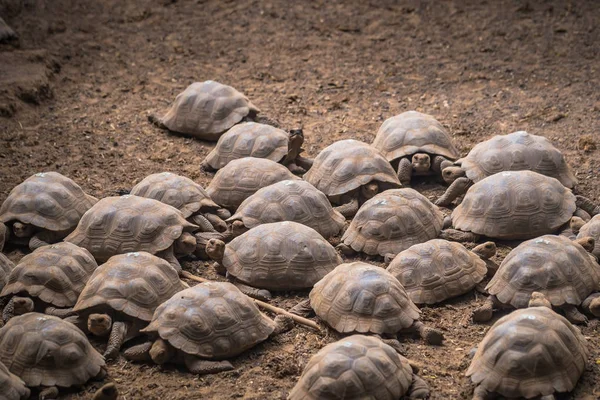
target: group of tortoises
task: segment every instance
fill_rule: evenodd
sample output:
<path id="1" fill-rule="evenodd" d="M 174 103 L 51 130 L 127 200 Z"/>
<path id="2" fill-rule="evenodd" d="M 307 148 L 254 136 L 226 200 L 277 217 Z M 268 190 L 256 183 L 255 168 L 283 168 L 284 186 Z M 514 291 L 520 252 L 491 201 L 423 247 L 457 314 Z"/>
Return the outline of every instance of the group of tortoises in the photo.
<path id="1" fill-rule="evenodd" d="M 530 398 L 571 391 L 584 371 L 588 352 L 585 339 L 572 323 L 581 324 L 600 313 L 599 220 L 600 208 L 587 198 L 573 193 L 576 180 L 560 152 L 545 138 L 522 132 L 495 137 L 476 146 L 462 159 L 448 132 L 434 117 L 411 110 L 384 121 L 372 144 L 351 140 L 335 141 L 313 159 L 302 156 L 303 130 L 284 131 L 234 88 L 212 81 L 189 85 L 163 117 L 153 113 L 150 120 L 172 131 L 218 142 L 199 168 L 216 173 L 206 189 L 191 179 L 167 171 L 143 178 L 125 195 L 96 200 L 70 179 L 56 172 L 38 172 L 14 188 L 0 206 L 0 247 L 26 246 L 32 251 L 15 265 L 0 252 L 0 301 L 3 308 L 0 335 L 0 398 L 23 399 L 33 390 L 45 399 L 56 397 L 60 387 L 78 386 L 106 375 L 105 361 L 123 356 L 132 362 L 176 363 L 199 375 L 233 369 L 231 359 L 273 336 L 291 329 L 296 316 L 315 317 L 342 337 L 311 357 L 289 399 L 428 398 L 428 384 L 418 376 L 418 364 L 403 357 L 400 342 L 407 333 L 421 337 L 427 344 L 442 345 L 445 332 L 421 321 L 419 306 L 431 306 L 476 290 L 490 295 L 473 313 L 474 322 L 488 322 L 497 308 L 519 308 L 496 322 L 479 345 L 467 373 L 475 385 L 474 398 L 480 400 L 497 396 Z M 305 291 L 307 299 L 271 320 L 256 305 L 286 291 Z M 226 279 L 189 286 L 189 279 L 200 279 L 182 268 L 181 260 L 202 259 Z M 408 186 L 419 175 L 450 183 L 446 192 L 434 202 Z M 497 265 L 495 240 L 525 240 Z M 108 384 L 95 393 L 95 400 L 116 398 L 116 385 Z M 464 193 L 463 201 L 446 217 L 443 210 Z M 103 348 L 103 356 L 89 343 L 91 338 Z M 461 242 L 483 242 L 469 250 Z M 386 269 L 366 261 L 384 261 Z"/>

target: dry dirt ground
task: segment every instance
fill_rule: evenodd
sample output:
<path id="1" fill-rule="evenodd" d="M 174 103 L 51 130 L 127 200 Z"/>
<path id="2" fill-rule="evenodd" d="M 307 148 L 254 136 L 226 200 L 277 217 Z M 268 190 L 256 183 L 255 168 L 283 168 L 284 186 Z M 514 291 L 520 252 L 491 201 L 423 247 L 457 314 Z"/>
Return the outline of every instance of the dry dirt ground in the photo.
<path id="1" fill-rule="evenodd" d="M 211 79 L 231 85 L 248 95 L 256 105 L 287 128 L 303 126 L 308 154 L 313 156 L 335 140 L 350 138 L 371 142 L 382 120 L 410 109 L 433 114 L 449 129 L 463 155 L 476 143 L 495 135 L 524 130 L 550 138 L 565 154 L 580 180 L 579 190 L 598 201 L 600 197 L 600 152 L 594 148 L 600 144 L 600 8 L 597 1 L 458 1 L 306 1 L 264 0 L 217 1 L 115 0 L 0 0 L 0 13 L 19 35 L 19 41 L 0 46 L 0 202 L 12 187 L 37 171 L 56 170 L 72 178 L 91 194 L 101 198 L 131 187 L 146 175 L 165 170 L 183 174 L 205 185 L 212 178 L 198 167 L 214 144 L 170 134 L 147 123 L 148 111 L 164 109 L 189 83 Z M 109 366 L 110 379 L 115 381 L 124 399 L 285 399 L 311 355 L 338 336 L 325 329 L 320 335 L 298 326 L 291 331 L 261 345 L 233 360 L 235 371 L 198 378 L 177 368 L 130 364 L 122 360 Z M 469 362 L 468 351 L 482 339 L 490 324 L 472 324 L 468 314 L 484 299 L 471 293 L 438 307 L 423 308 L 423 320 L 444 330 L 447 340 L 443 346 L 431 347 L 412 337 L 405 338 L 407 356 L 425 365 L 421 374 L 431 386 L 433 399 L 466 399 L 473 391 L 464 375 Z M 590 363 L 574 393 L 563 398 L 600 399 L 600 342 L 597 319 L 582 328 L 591 348 Z M 272 303 L 287 308 L 306 297 L 306 293 L 282 293 Z M 201 262 L 188 260 L 184 265 L 206 277 L 217 278 L 214 272 Z M 80 392 L 66 392 L 61 399 L 89 398 L 99 383 L 91 383 Z M 432 199 L 441 194 L 444 187 L 432 184 L 415 185 Z M 9 255 L 16 262 L 24 253 L 14 249 Z M 503 244 L 497 262 L 510 250 Z"/>

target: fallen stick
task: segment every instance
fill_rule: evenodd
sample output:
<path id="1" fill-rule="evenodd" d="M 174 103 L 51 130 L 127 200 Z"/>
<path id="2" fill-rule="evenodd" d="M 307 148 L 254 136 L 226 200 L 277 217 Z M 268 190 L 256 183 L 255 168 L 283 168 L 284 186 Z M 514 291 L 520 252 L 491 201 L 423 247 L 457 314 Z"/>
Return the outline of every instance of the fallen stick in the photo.
<path id="1" fill-rule="evenodd" d="M 287 316 L 291 318 L 296 322 L 303 325 L 319 331 L 321 330 L 318 324 L 315 323 L 315 322 L 305 318 L 291 313 L 286 310 L 256 299 L 250 297 L 258 306 L 262 308 L 270 311 L 274 313 Z M 185 278 L 202 283 L 207 282 L 214 282 L 212 281 L 192 274 L 186 271 L 182 271 L 181 275 Z"/>

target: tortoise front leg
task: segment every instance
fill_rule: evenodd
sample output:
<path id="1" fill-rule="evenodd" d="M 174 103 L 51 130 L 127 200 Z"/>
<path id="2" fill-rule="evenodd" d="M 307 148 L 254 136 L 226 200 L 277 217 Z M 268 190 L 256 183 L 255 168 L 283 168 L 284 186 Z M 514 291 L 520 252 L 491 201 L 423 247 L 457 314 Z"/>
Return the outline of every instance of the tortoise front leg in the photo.
<path id="1" fill-rule="evenodd" d="M 576 206 L 581 209 L 588 213 L 589 215 L 594 216 L 598 214 L 600 214 L 600 206 L 598 206 L 588 198 L 584 196 L 578 195 L 576 195 Z"/>
<path id="2" fill-rule="evenodd" d="M 6 323 L 12 318 L 14 317 L 14 297 L 10 299 L 10 300 L 6 305 L 3 310 L 2 317 L 3 322 Z"/>
<path id="3" fill-rule="evenodd" d="M 38 248 L 49 245 L 47 242 L 39 238 L 40 237 L 36 234 L 35 234 L 30 238 L 29 242 L 29 246 L 30 250 L 34 251 Z"/>
<path id="4" fill-rule="evenodd" d="M 75 314 L 64 318 L 64 321 L 71 323 L 77 327 L 81 330 L 85 332 L 88 332 L 87 323 L 87 318 L 85 318 L 81 316 Z"/>
<path id="5" fill-rule="evenodd" d="M 592 217 L 591 217 L 589 213 L 584 210 L 580 208 L 576 208 L 576 209 L 573 215 L 575 216 L 573 217 L 578 217 L 584 221 L 586 222 L 591 220 Z"/>
<path id="6" fill-rule="evenodd" d="M 462 242 L 477 242 L 479 239 L 481 236 L 471 232 L 467 232 L 454 229 L 445 229 L 440 232 L 439 238 L 451 241 Z"/>
<path id="7" fill-rule="evenodd" d="M 54 399 L 58 398 L 59 392 L 58 388 L 55 386 L 51 386 L 53 387 L 47 387 L 40 391 L 39 396 L 39 400 L 47 400 Z"/>
<path id="8" fill-rule="evenodd" d="M 113 322 L 106 350 L 104 354 L 105 359 L 110 360 L 118 358 L 119 351 L 121 347 L 125 340 L 128 331 L 131 327 L 131 324 L 125 322 L 119 321 Z"/>
<path id="9" fill-rule="evenodd" d="M 333 208 L 336 210 L 341 213 L 344 217 L 348 218 L 352 218 L 357 212 L 359 208 L 359 201 L 357 197 L 353 197 L 349 202 L 339 206 Z"/>
<path id="10" fill-rule="evenodd" d="M 314 161 L 312 158 L 308 158 L 298 155 L 294 161 L 296 165 L 307 171 L 312 167 Z"/>
<path id="11" fill-rule="evenodd" d="M 195 374 L 201 375 L 218 373 L 220 372 L 229 371 L 234 369 L 233 365 L 228 361 L 219 361 L 205 360 L 198 357 L 186 354 L 184 356 L 184 362 L 186 366 L 189 371 Z"/>
<path id="12" fill-rule="evenodd" d="M 128 360 L 133 361 L 137 361 L 142 362 L 151 361 L 150 350 L 152 348 L 153 342 L 149 341 L 151 342 L 147 342 L 137 345 L 133 346 L 129 348 L 123 352 L 123 356 Z"/>
<path id="13" fill-rule="evenodd" d="M 443 333 L 437 329 L 425 325 L 419 321 L 415 321 L 412 327 L 416 330 L 420 337 L 424 339 L 428 344 L 437 345 L 441 345 L 444 339 Z"/>
<path id="14" fill-rule="evenodd" d="M 486 322 L 492 319 L 494 309 L 501 304 L 494 295 L 489 295 L 484 304 L 473 311 L 472 317 L 474 322 Z"/>
<path id="15" fill-rule="evenodd" d="M 566 304 L 559 307 L 564 311 L 565 316 L 571 323 L 576 324 L 588 324 L 588 318 L 579 311 L 575 305 Z"/>
<path id="16" fill-rule="evenodd" d="M 410 185 L 413 168 L 411 161 L 405 157 L 400 159 L 397 172 L 397 175 L 402 185 L 406 186 Z"/>
<path id="17" fill-rule="evenodd" d="M 437 156 L 433 156 L 433 157 L 431 165 L 431 169 L 435 172 L 439 174 L 446 168 L 454 165 L 452 161 L 450 161 L 444 157 L 443 156 L 435 155 Z"/>
<path id="18" fill-rule="evenodd" d="M 435 202 L 436 205 L 446 207 L 452 203 L 456 198 L 465 193 L 466 193 L 467 189 L 474 183 L 471 180 L 465 177 L 459 177 L 451 184 L 443 195 L 438 199 Z"/>
<path id="19" fill-rule="evenodd" d="M 582 304 L 582 308 L 587 312 L 597 317 L 600 317 L 600 292 L 596 292 L 591 294 L 584 300 Z"/>
<path id="20" fill-rule="evenodd" d="M 477 386 L 474 391 L 472 400 L 492 400 L 496 398 L 496 397 L 482 386 Z"/>
<path id="21" fill-rule="evenodd" d="M 195 215 L 194 215 L 189 218 L 194 224 L 198 225 L 203 232 L 216 232 L 215 228 L 213 226 L 209 220 L 203 215 L 199 214 Z"/>
<path id="22" fill-rule="evenodd" d="M 356 255 L 357 253 L 352 247 L 342 242 L 335 247 L 335 248 L 344 255 L 348 257 L 350 257 Z"/>
<path id="23" fill-rule="evenodd" d="M 10 232 L 8 228 L 4 223 L 0 223 L 0 253 L 3 249 L 5 244 L 8 240 L 9 236 L 9 232 Z"/>
<path id="24" fill-rule="evenodd" d="M 168 249 L 163 251 L 156 254 L 157 256 L 162 258 L 168 262 L 180 275 L 182 271 L 182 269 L 181 265 L 175 256 L 173 252 L 173 248 L 172 246 Z"/>
<path id="25" fill-rule="evenodd" d="M 305 174 L 303 173 L 307 172 L 302 168 L 297 165 L 294 161 L 292 161 L 284 165 L 294 174 L 299 175 Z"/>
<path id="26" fill-rule="evenodd" d="M 411 399 L 427 399 L 430 395 L 430 390 L 429 386 L 422 378 L 417 375 L 413 373 L 412 378 L 412 383 L 409 389 L 408 396 Z"/>
<path id="27" fill-rule="evenodd" d="M 222 233 L 227 231 L 228 227 L 225 221 L 215 214 L 211 213 L 206 213 L 202 215 L 207 219 L 214 229 L 212 230 L 215 231 L 220 232 Z"/>
<path id="28" fill-rule="evenodd" d="M 311 300 L 307 299 L 305 300 L 300 302 L 295 306 L 288 311 L 291 313 L 302 317 L 309 318 L 315 315 L 314 311 L 311 306 L 309 301 Z"/>
<path id="29" fill-rule="evenodd" d="M 73 311 L 73 307 L 67 308 L 58 308 L 51 306 L 50 306 L 45 309 L 44 313 L 48 315 L 50 315 L 58 317 L 62 319 L 76 315 L 77 314 Z"/>
<path id="30" fill-rule="evenodd" d="M 228 277 L 237 288 L 243 293 L 250 297 L 263 301 L 267 301 L 271 300 L 272 296 L 269 290 L 262 289 L 258 289 L 244 284 L 234 279 L 231 279 L 228 275 Z"/>
<path id="31" fill-rule="evenodd" d="M 118 390 L 115 383 L 111 382 L 104 385 L 99 389 L 95 393 L 92 398 L 92 400 L 118 400 Z"/>

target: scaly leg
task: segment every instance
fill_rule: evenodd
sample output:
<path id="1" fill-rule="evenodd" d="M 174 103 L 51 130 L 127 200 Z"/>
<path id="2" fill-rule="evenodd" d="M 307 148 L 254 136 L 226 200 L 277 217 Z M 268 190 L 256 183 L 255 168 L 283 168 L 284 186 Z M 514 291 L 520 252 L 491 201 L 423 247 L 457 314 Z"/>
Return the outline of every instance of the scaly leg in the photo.
<path id="1" fill-rule="evenodd" d="M 592 202 L 589 198 L 580 195 L 576 195 L 576 206 L 581 209 L 588 213 L 589 215 L 594 216 L 598 214 L 600 214 L 600 206 L 598 206 Z"/>
<path id="2" fill-rule="evenodd" d="M 492 400 L 496 397 L 489 392 L 484 388 L 481 386 L 477 386 L 474 391 L 472 400 Z"/>
<path id="3" fill-rule="evenodd" d="M 597 317 L 600 317 L 600 292 L 595 292 L 590 295 L 584 300 L 582 304 L 582 308 L 587 312 Z"/>
<path id="4" fill-rule="evenodd" d="M 243 293 L 250 297 L 255 298 L 262 301 L 269 301 L 272 297 L 271 293 L 267 290 L 259 289 L 246 285 L 234 280 L 232 283 Z"/>
<path id="5" fill-rule="evenodd" d="M 204 216 L 200 214 L 195 214 L 197 215 L 194 215 L 189 218 L 194 224 L 198 225 L 203 232 L 216 232 L 215 228 L 213 226 L 209 220 Z"/>
<path id="6" fill-rule="evenodd" d="M 307 299 L 299 303 L 291 309 L 289 311 L 290 313 L 307 318 L 311 318 L 310 317 L 315 315 L 314 311 L 311 306 L 309 301 L 311 300 Z"/>
<path id="7" fill-rule="evenodd" d="M 233 365 L 228 361 L 218 361 L 206 360 L 187 354 L 184 357 L 184 362 L 186 366 L 189 371 L 195 374 L 201 375 L 217 373 L 234 369 Z"/>
<path id="8" fill-rule="evenodd" d="M 47 307 L 45 310 L 45 314 L 54 316 L 58 317 L 62 319 L 76 315 L 77 314 L 73 311 L 73 307 L 67 308 L 66 308 Z"/>
<path id="9" fill-rule="evenodd" d="M 571 323 L 576 324 L 588 324 L 588 318 L 579 311 L 575 305 L 565 304 L 560 307 L 564 312 L 566 317 Z"/>
<path id="10" fill-rule="evenodd" d="M 432 170 L 439 174 L 441 174 L 442 170 L 453 165 L 454 165 L 452 161 L 450 161 L 444 157 L 438 155 L 433 157 L 431 167 Z"/>
<path id="11" fill-rule="evenodd" d="M 359 208 L 359 202 L 358 198 L 355 197 L 347 203 L 336 207 L 334 209 L 341 213 L 344 217 L 348 218 L 352 218 L 357 212 Z"/>
<path id="12" fill-rule="evenodd" d="M 51 386 L 53 387 L 47 387 L 40 391 L 39 396 L 39 400 L 47 400 L 54 399 L 58 398 L 59 392 L 58 388 L 55 386 Z"/>
<path id="13" fill-rule="evenodd" d="M 397 174 L 400 181 L 403 186 L 407 186 L 410 185 L 413 168 L 411 161 L 405 157 L 399 160 L 399 162 Z"/>
<path id="14" fill-rule="evenodd" d="M 355 250 L 350 246 L 342 242 L 335 247 L 335 248 L 344 255 L 349 257 L 357 254 Z"/>
<path id="15" fill-rule="evenodd" d="M 412 382 L 411 386 L 409 390 L 408 397 L 411 399 L 425 399 L 429 397 L 430 393 L 429 385 L 425 382 L 422 378 L 415 374 L 413 374 L 412 378 Z"/>
<path id="16" fill-rule="evenodd" d="M 106 384 L 96 391 L 93 396 L 92 400 L 118 400 L 118 390 L 115 383 L 110 383 Z"/>
<path id="17" fill-rule="evenodd" d="M 434 328 L 426 326 L 421 321 L 417 321 L 412 325 L 416 329 L 422 339 L 423 338 L 428 344 L 437 345 L 441 345 L 443 341 L 444 337 L 442 332 Z"/>
<path id="18" fill-rule="evenodd" d="M 500 303 L 494 295 L 490 295 L 486 300 L 483 305 L 473 311 L 472 317 L 474 322 L 486 322 L 492 319 L 494 308 Z"/>
<path id="19" fill-rule="evenodd" d="M 141 344 L 133 346 L 124 351 L 123 355 L 127 360 L 134 361 L 144 362 L 145 361 L 151 361 L 150 352 L 153 342 L 146 342 Z"/>
<path id="20" fill-rule="evenodd" d="M 300 155 L 296 157 L 295 161 L 296 165 L 297 165 L 307 171 L 312 167 L 314 159 L 304 157 Z"/>
<path id="21" fill-rule="evenodd" d="M 128 330 L 130 327 L 127 323 L 119 321 L 114 321 L 112 327 L 104 357 L 111 360 L 118 358 L 119 351 L 121 347 L 125 340 Z"/>
<path id="22" fill-rule="evenodd" d="M 36 235 L 35 235 L 31 237 L 29 241 L 29 249 L 33 251 L 40 247 L 47 246 L 49 243 L 46 242 L 41 239 Z"/>
<path id="23" fill-rule="evenodd" d="M 467 232 L 454 229 L 445 229 L 440 232 L 439 238 L 451 241 L 462 242 L 477 242 L 479 239 L 481 236 L 471 232 Z"/>
<path id="24" fill-rule="evenodd" d="M 465 193 L 469 187 L 473 182 L 469 179 L 465 177 L 459 177 L 451 184 L 443 195 L 438 199 L 435 202 L 436 205 L 446 207 L 452 203 L 456 198 Z"/>
<path id="25" fill-rule="evenodd" d="M 14 317 L 14 302 L 12 297 L 9 302 L 6 305 L 3 310 L 2 317 L 3 322 L 6 323 L 13 317 Z"/>
<path id="26" fill-rule="evenodd" d="M 206 213 L 202 215 L 210 222 L 215 231 L 220 232 L 226 232 L 228 227 L 225 221 L 215 214 L 210 213 Z"/>

